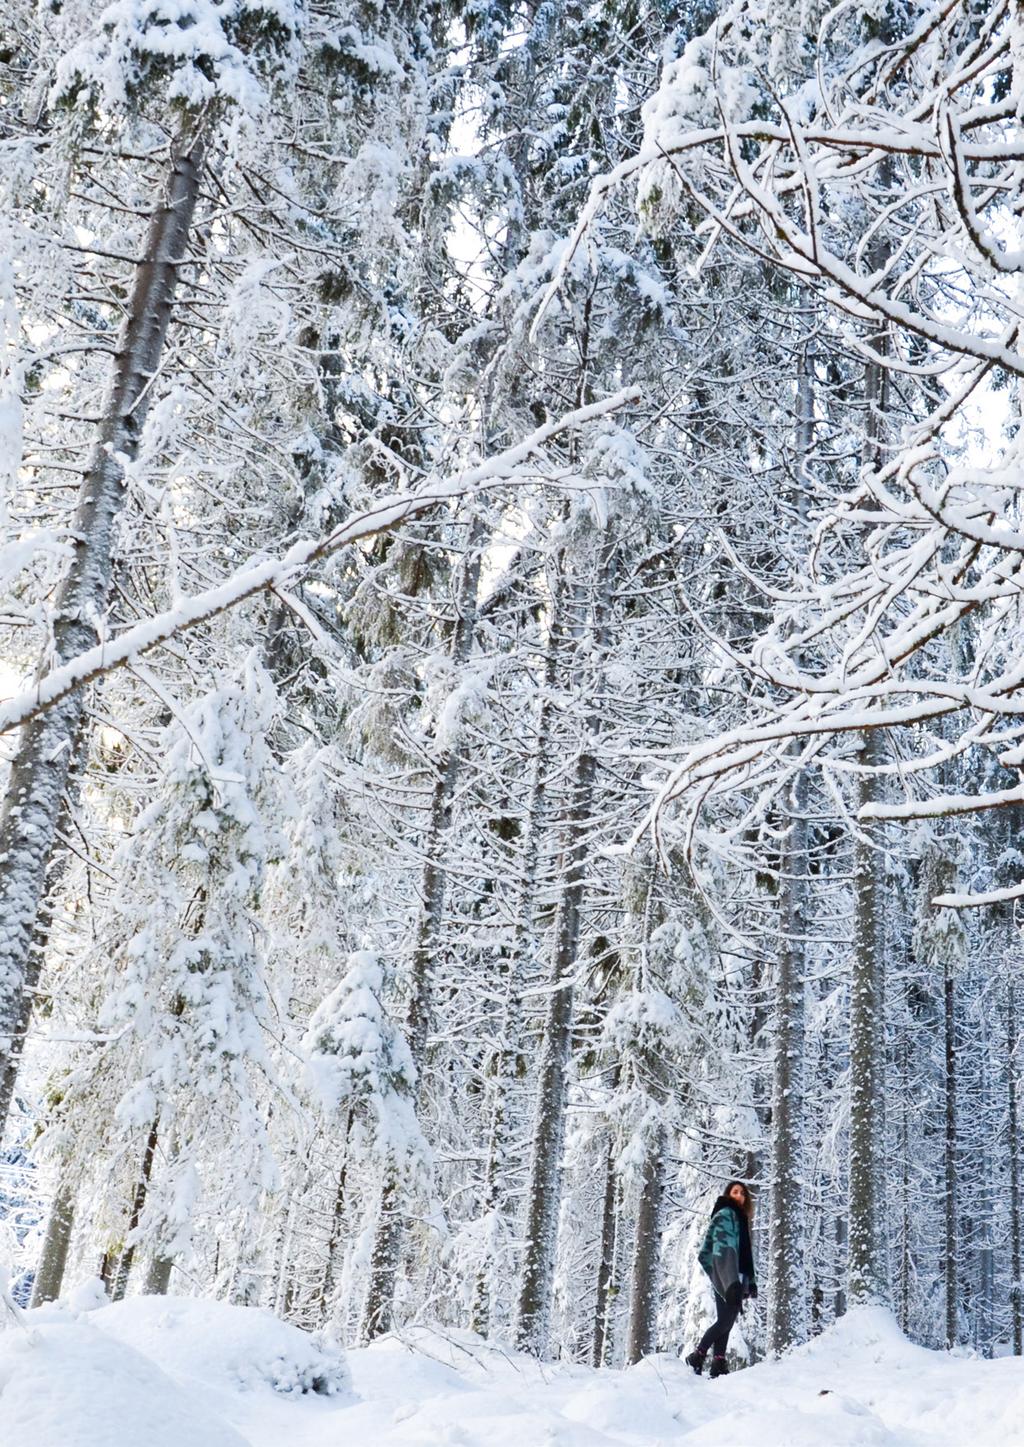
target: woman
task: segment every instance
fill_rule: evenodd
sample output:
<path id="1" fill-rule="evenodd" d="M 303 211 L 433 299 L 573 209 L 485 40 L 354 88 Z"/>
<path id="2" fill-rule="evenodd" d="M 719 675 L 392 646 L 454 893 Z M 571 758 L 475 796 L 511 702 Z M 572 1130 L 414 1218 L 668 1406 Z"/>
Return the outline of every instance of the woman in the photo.
<path id="1" fill-rule="evenodd" d="M 753 1208 L 750 1194 L 743 1182 L 731 1181 L 716 1202 L 698 1259 L 714 1286 L 717 1319 L 705 1334 L 696 1350 L 684 1359 L 700 1376 L 709 1349 L 714 1349 L 709 1375 L 713 1378 L 727 1373 L 726 1350 L 729 1334 L 741 1310 L 744 1298 L 757 1296 L 750 1232 L 750 1224 Z"/>

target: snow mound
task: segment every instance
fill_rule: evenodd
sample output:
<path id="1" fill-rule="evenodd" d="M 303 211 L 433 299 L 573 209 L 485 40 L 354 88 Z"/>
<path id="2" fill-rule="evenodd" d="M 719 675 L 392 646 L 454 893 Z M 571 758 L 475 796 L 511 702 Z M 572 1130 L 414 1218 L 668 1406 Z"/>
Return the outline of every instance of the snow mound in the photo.
<path id="1" fill-rule="evenodd" d="M 85 1324 L 52 1312 L 29 1330 L 15 1325 L 0 1333 L 0 1439 L 6 1444 L 22 1443 L 36 1447 L 126 1447 L 127 1442 L 161 1447 L 246 1447 L 245 1439 L 207 1408 L 194 1405 L 185 1391 L 144 1355 Z"/>
<path id="2" fill-rule="evenodd" d="M 854 1355 L 872 1359 L 883 1352 L 890 1360 L 893 1354 L 917 1356 L 923 1352 L 926 1360 L 934 1360 L 935 1354 L 913 1344 L 903 1334 L 892 1311 L 880 1305 L 853 1306 L 823 1333 L 797 1349 L 795 1355 L 820 1359 L 841 1359 Z"/>
<path id="3" fill-rule="evenodd" d="M 140 1298 L 80 1315 L 53 1306 L 28 1313 L 28 1325 L 0 1332 L 0 1447 L 308 1447 L 739 1447 L 965 1447 L 1024 1447 L 1024 1372 L 1020 1358 L 989 1360 L 922 1349 L 904 1339 L 890 1313 L 876 1308 L 856 1310 L 813 1341 L 782 1357 L 716 1380 L 698 1379 L 674 1354 L 654 1354 L 627 1371 L 600 1370 L 566 1362 L 544 1363 L 466 1332 L 419 1328 L 349 1353 L 357 1391 L 350 1392 L 342 1354 L 259 1310 L 189 1299 Z"/>
<path id="4" fill-rule="evenodd" d="M 267 1387 L 284 1396 L 299 1397 L 309 1393 L 332 1397 L 350 1394 L 351 1382 L 342 1349 L 278 1319 L 263 1309 L 189 1298 L 138 1297 L 107 1306 L 90 1318 L 105 1335 L 136 1348 L 176 1377 L 197 1381 L 211 1387 L 248 1391 Z"/>

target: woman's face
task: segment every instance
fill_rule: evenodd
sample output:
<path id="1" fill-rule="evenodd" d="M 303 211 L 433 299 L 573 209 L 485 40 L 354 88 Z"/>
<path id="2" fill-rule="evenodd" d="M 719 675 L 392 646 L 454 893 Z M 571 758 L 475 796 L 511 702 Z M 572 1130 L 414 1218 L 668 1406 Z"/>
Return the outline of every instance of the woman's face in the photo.
<path id="1" fill-rule="evenodd" d="M 729 1198 L 745 1209 L 748 1201 L 746 1189 L 738 1183 L 732 1185 L 729 1191 Z"/>

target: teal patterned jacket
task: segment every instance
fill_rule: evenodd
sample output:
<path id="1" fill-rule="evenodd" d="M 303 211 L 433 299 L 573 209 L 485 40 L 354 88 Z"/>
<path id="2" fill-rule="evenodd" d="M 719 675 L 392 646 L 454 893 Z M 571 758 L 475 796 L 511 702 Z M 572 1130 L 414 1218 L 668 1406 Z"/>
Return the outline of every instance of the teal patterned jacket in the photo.
<path id="1" fill-rule="evenodd" d="M 698 1256 L 699 1263 L 709 1277 L 716 1292 L 722 1299 L 726 1299 L 729 1287 L 738 1283 L 742 1286 L 751 1284 L 744 1282 L 740 1267 L 740 1224 L 736 1212 L 729 1206 L 720 1203 L 714 1212 Z"/>

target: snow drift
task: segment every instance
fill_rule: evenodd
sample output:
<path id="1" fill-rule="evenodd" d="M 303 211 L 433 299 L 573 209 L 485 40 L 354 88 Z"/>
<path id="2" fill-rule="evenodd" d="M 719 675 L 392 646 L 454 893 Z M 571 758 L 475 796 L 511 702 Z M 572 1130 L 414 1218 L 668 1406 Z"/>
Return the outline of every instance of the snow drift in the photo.
<path id="1" fill-rule="evenodd" d="M 295 1398 L 310 1394 L 350 1400 L 350 1379 L 342 1351 L 260 1310 L 194 1299 L 149 1297 L 77 1312 L 57 1305 L 23 1314 L 0 1335 L 0 1444 L 22 1443 L 34 1447 L 193 1447 L 245 1447 L 249 1440 L 225 1420 L 249 1399 Z"/>
<path id="2" fill-rule="evenodd" d="M 277 1319 L 268 1311 L 188 1298 L 141 1297 L 108 1306 L 95 1316 L 96 1324 L 107 1335 L 144 1353 L 179 1379 L 194 1380 L 219 1389 L 252 1390 L 263 1386 L 290 1397 L 310 1393 L 333 1397 L 350 1391 L 350 1379 L 342 1351 L 337 1347 Z"/>
<path id="3" fill-rule="evenodd" d="M 349 1354 L 355 1390 L 341 1352 L 258 1310 L 187 1299 L 142 1298 L 88 1312 L 46 1307 L 0 1334 L 0 1442 L 46 1447 L 409 1447 L 728 1447 L 751 1441 L 762 1447 L 935 1447 L 1024 1447 L 1024 1362 L 929 1352 L 906 1341 L 887 1312 L 856 1310 L 819 1338 L 777 1362 L 768 1362 L 714 1382 L 697 1378 L 672 1354 L 655 1354 L 628 1371 L 598 1371 L 572 1364 L 546 1364 L 481 1341 L 470 1333 L 421 1330 Z"/>

